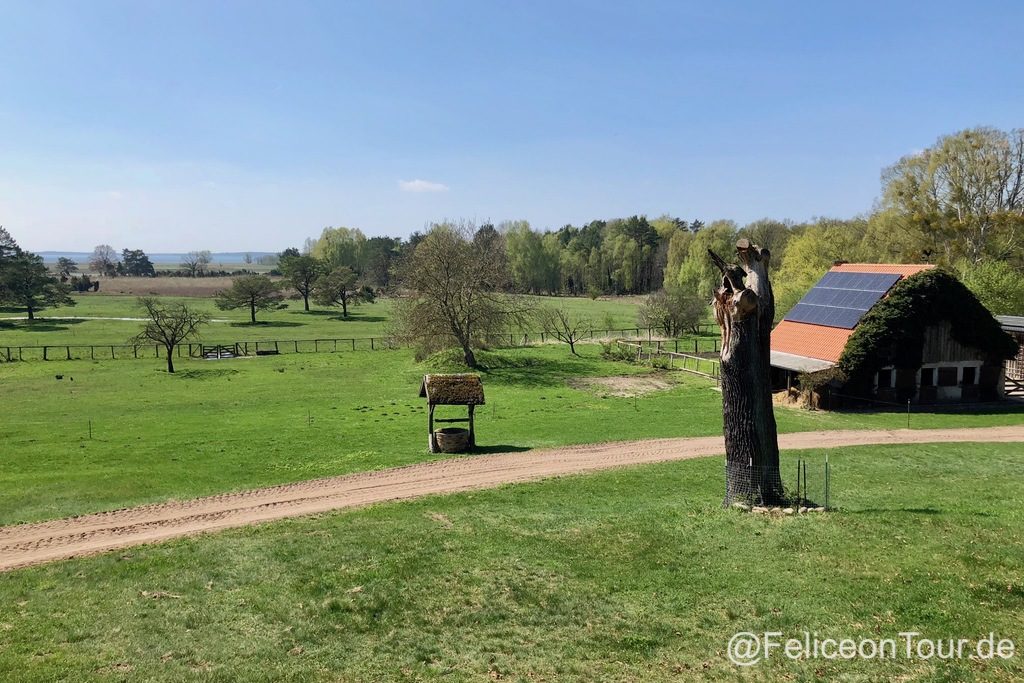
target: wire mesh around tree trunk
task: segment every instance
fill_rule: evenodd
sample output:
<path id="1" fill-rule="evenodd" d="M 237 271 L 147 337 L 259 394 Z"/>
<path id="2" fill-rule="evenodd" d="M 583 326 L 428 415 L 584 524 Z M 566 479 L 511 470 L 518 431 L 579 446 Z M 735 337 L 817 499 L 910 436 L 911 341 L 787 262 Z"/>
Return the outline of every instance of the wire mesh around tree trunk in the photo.
<path id="1" fill-rule="evenodd" d="M 781 474 L 773 468 L 735 463 L 726 463 L 726 486 L 725 507 L 739 502 L 749 506 L 774 507 L 782 506 L 831 508 L 831 468 L 826 457 L 824 461 L 799 457 L 783 459 L 780 465 Z M 782 491 L 782 499 L 776 494 Z"/>

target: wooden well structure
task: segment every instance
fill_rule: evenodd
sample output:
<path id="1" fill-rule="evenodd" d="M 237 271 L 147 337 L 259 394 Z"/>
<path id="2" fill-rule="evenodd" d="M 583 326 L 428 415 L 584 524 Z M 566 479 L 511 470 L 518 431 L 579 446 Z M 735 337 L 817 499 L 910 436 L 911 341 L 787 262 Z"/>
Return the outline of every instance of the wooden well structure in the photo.
<path id="1" fill-rule="evenodd" d="M 429 412 L 428 421 L 429 447 L 431 452 L 459 452 L 475 447 L 474 411 L 476 406 L 485 404 L 484 393 L 480 377 L 473 374 L 429 374 L 424 376 L 419 395 L 427 399 Z M 435 408 L 440 405 L 458 405 L 467 406 L 467 418 L 435 418 Z M 451 428 L 435 430 L 434 423 L 468 423 L 468 430 Z"/>

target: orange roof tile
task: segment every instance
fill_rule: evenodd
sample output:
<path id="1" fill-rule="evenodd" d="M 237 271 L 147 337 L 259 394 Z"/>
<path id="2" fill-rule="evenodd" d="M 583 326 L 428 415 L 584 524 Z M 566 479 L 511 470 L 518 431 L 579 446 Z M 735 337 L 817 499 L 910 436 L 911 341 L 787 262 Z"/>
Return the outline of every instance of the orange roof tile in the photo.
<path id="1" fill-rule="evenodd" d="M 934 268 L 934 265 L 928 264 L 885 264 L 863 263 L 846 263 L 835 265 L 829 271 L 834 272 L 875 273 L 888 273 L 897 274 L 903 277 L 908 277 L 917 273 L 923 270 Z"/>
<path id="2" fill-rule="evenodd" d="M 814 358 L 831 362 L 837 362 L 853 330 L 784 320 L 776 326 L 771 335 L 771 350 Z"/>
<path id="3" fill-rule="evenodd" d="M 838 361 L 853 330 L 799 322 L 784 320 L 771 332 L 771 350 L 833 362 Z M 934 267 L 930 264 L 885 264 L 863 263 L 844 263 L 832 267 L 830 272 L 873 273 L 890 273 L 900 275 L 901 279 Z"/>

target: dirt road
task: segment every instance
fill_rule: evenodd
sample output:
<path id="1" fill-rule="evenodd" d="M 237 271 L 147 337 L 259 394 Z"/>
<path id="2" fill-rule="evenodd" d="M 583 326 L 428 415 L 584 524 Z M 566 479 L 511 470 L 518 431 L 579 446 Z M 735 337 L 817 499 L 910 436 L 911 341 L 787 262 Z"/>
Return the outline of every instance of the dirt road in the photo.
<path id="1" fill-rule="evenodd" d="M 284 518 L 436 494 L 442 494 L 624 466 L 708 456 L 725 452 L 721 436 L 611 443 L 447 459 L 398 468 L 316 480 L 183 501 L 175 501 L 46 522 L 0 527 L 0 571 L 167 539 Z M 781 449 L 825 448 L 860 445 L 947 442 L 1024 442 L 1024 425 L 969 429 L 804 432 L 779 435 Z"/>

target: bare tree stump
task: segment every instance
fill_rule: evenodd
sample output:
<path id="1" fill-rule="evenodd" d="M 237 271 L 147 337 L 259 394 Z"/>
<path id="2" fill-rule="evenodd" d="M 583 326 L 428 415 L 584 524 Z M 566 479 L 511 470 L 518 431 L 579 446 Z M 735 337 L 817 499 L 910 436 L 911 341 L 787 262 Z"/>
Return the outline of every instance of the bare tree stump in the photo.
<path id="1" fill-rule="evenodd" d="M 750 243 L 748 239 L 739 239 L 736 250 L 739 264 L 731 266 L 709 249 L 709 255 L 722 273 L 721 285 L 714 292 L 713 308 L 722 334 L 721 354 L 721 379 L 726 457 L 726 483 L 725 506 L 737 500 L 764 505 L 776 505 L 784 502 L 785 498 L 780 474 L 777 430 L 773 409 L 770 381 L 770 337 L 774 314 L 774 300 L 768 273 L 770 252 Z"/>

